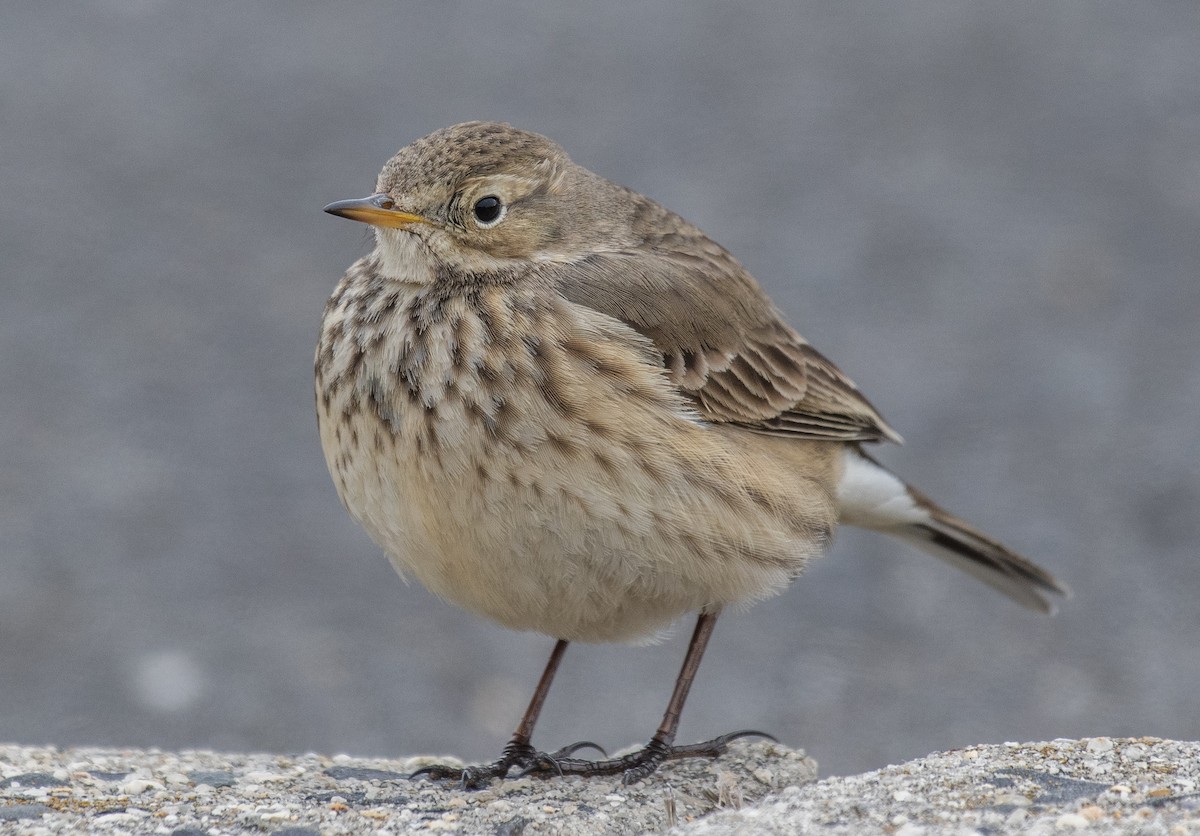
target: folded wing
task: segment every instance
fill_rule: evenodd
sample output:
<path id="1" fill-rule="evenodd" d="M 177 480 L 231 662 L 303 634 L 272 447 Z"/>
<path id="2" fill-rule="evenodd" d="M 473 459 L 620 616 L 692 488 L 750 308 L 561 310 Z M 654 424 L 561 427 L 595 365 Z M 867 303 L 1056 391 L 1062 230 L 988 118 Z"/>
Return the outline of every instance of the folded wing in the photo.
<path id="1" fill-rule="evenodd" d="M 789 326 L 752 277 L 728 253 L 697 231 L 683 240 L 680 232 L 652 247 L 592 254 L 562 270 L 551 264 L 541 268 L 553 272 L 561 292 L 572 301 L 615 317 L 651 339 L 663 356 L 664 365 L 673 382 L 693 400 L 699 413 L 707 420 L 741 425 L 758 431 L 804 438 L 863 442 L 901 439 L 849 378 Z"/>

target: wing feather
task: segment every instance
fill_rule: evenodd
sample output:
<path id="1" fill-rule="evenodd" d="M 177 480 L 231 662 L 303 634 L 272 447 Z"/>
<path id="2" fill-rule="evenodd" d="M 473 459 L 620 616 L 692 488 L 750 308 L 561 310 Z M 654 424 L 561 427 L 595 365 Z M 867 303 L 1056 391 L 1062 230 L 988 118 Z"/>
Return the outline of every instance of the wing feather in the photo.
<path id="1" fill-rule="evenodd" d="M 729 254 L 690 224 L 648 200 L 638 211 L 653 218 L 641 228 L 672 228 L 676 231 L 619 250 L 589 254 L 585 259 L 567 264 L 551 262 L 540 266 L 567 299 L 615 317 L 651 339 L 663 357 L 664 367 L 673 382 L 694 402 L 700 415 L 708 421 L 739 424 L 761 432 L 814 439 L 849 441 L 901 440 L 850 379 L 790 327 L 750 274 Z"/>

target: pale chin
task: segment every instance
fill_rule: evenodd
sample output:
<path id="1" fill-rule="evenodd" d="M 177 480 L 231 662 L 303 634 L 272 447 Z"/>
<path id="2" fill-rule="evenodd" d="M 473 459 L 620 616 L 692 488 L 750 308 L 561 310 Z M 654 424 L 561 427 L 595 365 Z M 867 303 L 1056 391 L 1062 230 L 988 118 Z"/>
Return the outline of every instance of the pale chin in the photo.
<path id="1" fill-rule="evenodd" d="M 435 281 L 434 257 L 425 243 L 414 234 L 397 229 L 374 227 L 381 274 L 387 278 L 408 283 L 426 284 Z"/>

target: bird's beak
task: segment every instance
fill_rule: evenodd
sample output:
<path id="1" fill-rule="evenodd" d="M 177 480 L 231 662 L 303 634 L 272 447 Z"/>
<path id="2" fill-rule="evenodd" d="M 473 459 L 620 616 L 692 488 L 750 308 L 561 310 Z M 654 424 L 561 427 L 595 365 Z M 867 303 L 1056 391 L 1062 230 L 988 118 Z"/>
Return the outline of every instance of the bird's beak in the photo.
<path id="1" fill-rule="evenodd" d="M 337 201 L 324 207 L 323 211 L 338 216 L 380 227 L 404 228 L 416 223 L 428 223 L 421 216 L 396 209 L 393 200 L 386 195 L 377 194 L 366 198 Z"/>

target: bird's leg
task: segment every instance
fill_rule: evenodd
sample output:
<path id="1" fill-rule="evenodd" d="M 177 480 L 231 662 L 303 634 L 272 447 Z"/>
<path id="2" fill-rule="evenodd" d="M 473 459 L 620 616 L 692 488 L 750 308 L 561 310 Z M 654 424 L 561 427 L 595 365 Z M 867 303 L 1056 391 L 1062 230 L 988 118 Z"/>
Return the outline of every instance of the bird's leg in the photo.
<path id="1" fill-rule="evenodd" d="M 552 652 L 529 704 L 516 730 L 497 761 L 487 765 L 471 766 L 464 769 L 440 765 L 427 766 L 411 774 L 410 778 L 425 776 L 435 779 L 460 778 L 465 789 L 479 788 L 493 777 L 504 777 L 513 766 L 530 767 L 540 763 L 553 764 L 557 759 L 567 757 L 582 748 L 595 748 L 603 752 L 595 743 L 585 742 L 573 744 L 551 754 L 540 753 L 531 746 L 532 734 L 553 680 L 568 644 L 568 640 L 558 640 Z"/>
<path id="2" fill-rule="evenodd" d="M 775 739 L 763 733 L 747 730 L 730 733 L 704 742 L 679 746 L 673 745 L 681 713 L 707 644 L 719 614 L 718 610 L 700 614 L 671 697 L 659 728 L 644 748 L 625 756 L 598 761 L 588 761 L 567 757 L 549 757 L 548 761 L 536 761 L 528 767 L 527 773 L 544 777 L 559 775 L 599 776 L 621 773 L 625 784 L 633 783 L 653 773 L 661 763 L 667 760 L 695 757 L 717 757 L 724 752 L 728 743 L 741 737 L 757 736 Z"/>

